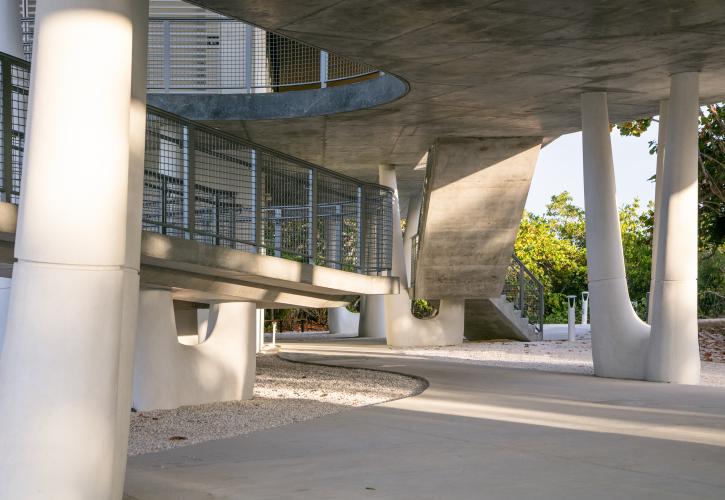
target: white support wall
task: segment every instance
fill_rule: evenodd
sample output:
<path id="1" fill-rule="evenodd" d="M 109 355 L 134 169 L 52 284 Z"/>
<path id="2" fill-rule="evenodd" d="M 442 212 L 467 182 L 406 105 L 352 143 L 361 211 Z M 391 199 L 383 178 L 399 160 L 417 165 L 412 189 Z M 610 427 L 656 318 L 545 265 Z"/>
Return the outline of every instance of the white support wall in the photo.
<path id="1" fill-rule="evenodd" d="M 191 346 L 178 343 L 171 292 L 164 290 L 142 290 L 140 296 L 138 334 L 134 361 L 133 404 L 137 410 L 172 409 L 184 405 L 202 404 L 223 401 L 248 399 L 252 398 L 256 361 L 256 305 L 250 302 L 229 302 L 210 305 L 206 337 L 200 344 Z"/>

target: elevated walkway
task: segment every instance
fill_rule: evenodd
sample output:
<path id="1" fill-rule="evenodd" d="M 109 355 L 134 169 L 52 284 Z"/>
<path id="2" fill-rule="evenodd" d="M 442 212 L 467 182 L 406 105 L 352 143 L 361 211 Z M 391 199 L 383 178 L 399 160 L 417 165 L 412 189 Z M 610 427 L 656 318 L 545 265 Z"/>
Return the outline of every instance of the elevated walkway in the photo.
<path id="1" fill-rule="evenodd" d="M 390 242 L 392 231 L 392 191 L 381 185 L 365 183 L 150 106 L 147 110 L 142 214 L 141 285 L 171 289 L 175 299 L 197 302 L 228 300 L 254 301 L 261 307 L 335 307 L 347 304 L 355 295 L 398 293 L 398 279 L 389 277 L 391 265 Z M 0 204 L 0 260 L 6 276 L 10 275 L 24 154 L 30 65 L 25 61 L 0 53 L 0 90 L 5 97 L 0 108 L 0 141 L 3 172 L 0 189 L 4 203 Z M 47 230 L 61 235 L 65 221 L 60 220 Z"/>
<path id="2" fill-rule="evenodd" d="M 357 295 L 370 293 L 381 294 L 399 293 L 398 278 L 358 274 L 266 255 L 260 255 L 143 231 L 141 246 L 141 284 L 146 287 L 171 289 L 174 299 L 195 302 L 208 302 L 228 300 L 246 300 L 256 302 L 259 307 L 336 307 L 346 305 Z M 12 272 L 14 239 L 17 219 L 17 205 L 0 201 L 0 276 L 10 277 Z"/>

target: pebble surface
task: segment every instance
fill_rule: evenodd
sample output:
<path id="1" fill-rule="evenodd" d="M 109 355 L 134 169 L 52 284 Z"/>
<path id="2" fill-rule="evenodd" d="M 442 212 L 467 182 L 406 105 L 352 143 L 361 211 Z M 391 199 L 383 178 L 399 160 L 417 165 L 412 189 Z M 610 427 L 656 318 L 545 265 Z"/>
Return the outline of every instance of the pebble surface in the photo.
<path id="1" fill-rule="evenodd" d="M 362 406 L 380 403 L 416 394 L 425 389 L 425 383 L 417 379 L 396 374 L 366 370 L 329 367 L 289 362 L 272 355 L 259 355 L 257 359 L 257 372 L 253 399 L 183 407 L 173 410 L 160 410 L 131 413 L 128 455 L 136 455 L 218 439 L 222 439 L 289 424 Z"/>

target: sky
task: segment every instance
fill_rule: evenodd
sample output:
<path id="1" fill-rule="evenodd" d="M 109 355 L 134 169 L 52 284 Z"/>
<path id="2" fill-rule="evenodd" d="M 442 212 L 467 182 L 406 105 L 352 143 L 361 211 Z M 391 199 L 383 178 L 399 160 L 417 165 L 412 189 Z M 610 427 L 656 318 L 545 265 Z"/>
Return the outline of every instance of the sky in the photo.
<path id="1" fill-rule="evenodd" d="M 572 194 L 575 204 L 584 208 L 583 185 L 581 132 L 562 136 L 542 149 L 539 158 L 532 182 L 526 205 L 526 211 L 537 214 L 544 213 L 546 205 L 552 196 L 566 190 Z M 620 206 L 638 197 L 643 205 L 654 198 L 655 184 L 647 180 L 656 172 L 656 156 L 649 154 L 648 142 L 657 139 L 658 123 L 653 122 L 648 131 L 640 137 L 622 137 L 617 129 L 613 130 L 611 137 L 617 190 L 617 201 Z"/>

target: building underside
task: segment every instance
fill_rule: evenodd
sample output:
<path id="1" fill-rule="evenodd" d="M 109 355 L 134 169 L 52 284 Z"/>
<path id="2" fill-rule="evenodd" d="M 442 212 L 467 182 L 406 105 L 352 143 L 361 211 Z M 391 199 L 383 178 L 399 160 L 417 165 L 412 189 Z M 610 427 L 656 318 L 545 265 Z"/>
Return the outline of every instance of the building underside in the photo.
<path id="1" fill-rule="evenodd" d="M 549 140 L 570 132 L 582 130 L 589 289 L 591 293 L 594 372 L 598 376 L 696 385 L 701 377 L 697 338 L 697 105 L 725 99 L 725 5 L 722 1 L 520 0 L 365 2 L 350 0 L 194 0 L 203 10 L 166 0 L 141 0 L 45 0 L 25 1 L 22 21 L 16 0 L 0 0 L 1 125 L 0 228 L 0 498 L 118 499 L 122 492 L 130 407 L 153 409 L 251 398 L 263 307 L 331 307 L 331 324 L 356 330 L 360 336 L 385 337 L 389 346 L 444 346 L 487 337 L 540 340 L 543 329 L 543 285 L 512 253 L 539 151 Z M 629 300 L 617 206 L 610 124 L 660 114 L 650 318 L 640 321 Z M 435 300 L 439 314 L 424 321 L 412 315 L 411 299 Z M 360 316 L 339 308 L 360 296 Z M 181 18 L 169 18 L 168 6 L 183 10 Z M 197 337 L 198 343 L 181 345 L 180 336 Z"/>
<path id="2" fill-rule="evenodd" d="M 687 71 L 700 71 L 700 103 L 710 103 L 725 99 L 725 68 L 722 62 L 722 46 L 715 41 L 725 33 L 725 4 L 717 0 L 693 2 L 651 1 L 647 2 L 611 1 L 564 2 L 557 0 L 490 0 L 443 2 L 412 0 L 407 2 L 311 0 L 293 4 L 280 0 L 194 0 L 194 4 L 243 20 L 367 64 L 403 79 L 410 87 L 408 94 L 389 104 L 355 112 L 298 119 L 245 122 L 218 121 L 215 126 L 365 180 L 375 180 L 379 163 L 396 165 L 402 202 L 419 189 L 424 172 L 412 170 L 437 137 L 502 137 L 533 136 L 553 138 L 581 129 L 579 99 L 582 91 L 606 91 L 609 96 L 610 119 L 615 123 L 658 114 L 659 101 L 669 96 L 669 75 Z"/>

